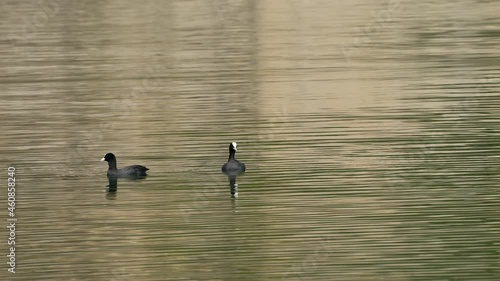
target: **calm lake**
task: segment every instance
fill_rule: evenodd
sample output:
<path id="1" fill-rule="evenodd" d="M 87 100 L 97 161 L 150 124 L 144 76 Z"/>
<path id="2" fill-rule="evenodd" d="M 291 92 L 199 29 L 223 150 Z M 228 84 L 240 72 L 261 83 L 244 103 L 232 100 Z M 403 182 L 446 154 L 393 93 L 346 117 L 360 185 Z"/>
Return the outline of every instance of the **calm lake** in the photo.
<path id="1" fill-rule="evenodd" d="M 454 1 L 366 0 L 349 1 L 303 0 L 259 1 L 218 0 L 158 1 L 96 1 L 50 0 L 0 2 L 0 150 L 2 225 L 0 233 L 0 280 L 174 280 L 255 281 L 259 280 L 432 281 L 500 280 L 500 16 L 499 1 L 461 0 Z M 16 167 L 16 254 L 15 274 L 9 272 L 7 167 Z M 117 155 L 118 167 L 141 163 L 150 169 L 147 179 L 107 182 L 107 163 L 98 161 L 109 151 Z M 219 169 L 227 160 L 229 143 L 238 142 L 237 159 L 245 163 L 248 171 L 231 182 Z"/>

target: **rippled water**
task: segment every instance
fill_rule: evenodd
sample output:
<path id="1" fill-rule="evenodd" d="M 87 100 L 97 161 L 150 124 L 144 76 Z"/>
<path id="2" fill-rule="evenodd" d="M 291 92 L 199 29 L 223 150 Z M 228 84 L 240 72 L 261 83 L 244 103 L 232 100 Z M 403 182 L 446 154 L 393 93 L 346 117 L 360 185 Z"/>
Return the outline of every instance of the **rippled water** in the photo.
<path id="1" fill-rule="evenodd" d="M 16 275 L 7 272 L 7 232 L 2 231 L 3 280 L 480 280 L 500 280 L 499 122 L 500 118 L 500 7 L 496 1 L 461 0 L 452 2 L 428 1 L 107 1 L 85 2 L 48 0 L 44 2 L 7 1 L 0 4 L 1 164 L 17 167 Z M 106 164 L 98 160 L 108 151 L 116 153 L 119 165 L 142 164 L 150 168 L 150 177 L 137 181 L 118 179 L 116 192 L 107 192 Z M 239 197 L 232 197 L 227 177 L 220 173 L 231 140 L 239 142 L 237 157 L 247 165 L 247 172 L 236 179 Z M 8 201 L 5 189 L 0 195 L 1 202 Z"/>

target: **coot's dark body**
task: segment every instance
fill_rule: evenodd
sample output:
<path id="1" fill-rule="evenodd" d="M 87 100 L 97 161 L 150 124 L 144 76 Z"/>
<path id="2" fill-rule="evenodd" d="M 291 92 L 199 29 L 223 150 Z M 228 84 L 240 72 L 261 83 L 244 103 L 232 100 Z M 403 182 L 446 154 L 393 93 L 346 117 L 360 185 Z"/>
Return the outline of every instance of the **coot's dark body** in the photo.
<path id="1" fill-rule="evenodd" d="M 237 150 L 237 144 L 236 142 L 232 142 L 229 147 L 229 155 L 228 162 L 223 165 L 222 168 L 222 172 L 227 173 L 231 173 L 231 174 L 244 172 L 246 169 L 245 164 L 235 159 L 235 154 Z"/>
<path id="2" fill-rule="evenodd" d="M 103 161 L 107 161 L 108 163 L 108 169 L 107 174 L 108 176 L 119 177 L 142 177 L 147 176 L 146 170 L 150 170 L 147 167 L 139 165 L 133 165 L 129 166 L 119 169 L 117 169 L 116 158 L 114 154 L 112 153 L 108 153 L 100 160 Z"/>

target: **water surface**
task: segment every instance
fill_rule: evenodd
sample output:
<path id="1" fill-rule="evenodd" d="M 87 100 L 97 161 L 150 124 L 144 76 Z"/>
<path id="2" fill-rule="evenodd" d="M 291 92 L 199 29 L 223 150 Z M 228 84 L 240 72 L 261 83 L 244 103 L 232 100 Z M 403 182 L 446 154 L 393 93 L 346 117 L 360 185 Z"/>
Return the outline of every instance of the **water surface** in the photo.
<path id="1" fill-rule="evenodd" d="M 0 3 L 0 70 L 1 164 L 17 168 L 17 272 L 14 276 L 4 270 L 6 280 L 416 280 L 499 280 L 500 223 L 499 172 L 500 69 L 498 4 L 494 1 L 463 0 L 445 4 L 441 1 L 277 1 L 222 1 L 112 1 L 85 3 L 76 1 L 10 2 Z M 117 192 L 107 192 L 106 164 L 98 161 L 107 151 L 117 154 L 118 165 L 143 164 L 152 169 L 146 180 L 110 182 Z M 238 197 L 232 198 L 228 180 L 219 170 L 227 158 L 227 147 L 231 141 L 239 142 L 237 157 L 247 165 L 247 173 L 237 177 Z M 3 254 L 8 253 L 5 241 L 0 247 Z M 2 192 L 0 198 L 5 203 L 8 194 Z"/>

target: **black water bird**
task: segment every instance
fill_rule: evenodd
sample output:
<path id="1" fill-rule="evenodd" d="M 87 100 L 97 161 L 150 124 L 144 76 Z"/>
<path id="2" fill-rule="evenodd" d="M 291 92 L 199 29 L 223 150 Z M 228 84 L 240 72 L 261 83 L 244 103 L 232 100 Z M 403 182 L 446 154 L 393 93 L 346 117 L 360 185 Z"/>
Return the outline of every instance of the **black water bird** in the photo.
<path id="1" fill-rule="evenodd" d="M 107 161 L 108 163 L 108 169 L 107 174 L 108 176 L 119 177 L 143 177 L 147 176 L 146 171 L 149 170 L 147 167 L 139 165 L 133 165 L 129 166 L 119 169 L 117 169 L 116 157 L 113 153 L 108 153 L 100 160 L 103 161 Z"/>
<path id="2" fill-rule="evenodd" d="M 235 159 L 235 154 L 237 150 L 237 144 L 236 142 L 232 142 L 229 146 L 229 155 L 227 163 L 225 163 L 222 167 L 222 172 L 227 173 L 231 173 L 231 174 L 244 172 L 246 169 L 245 164 Z"/>

